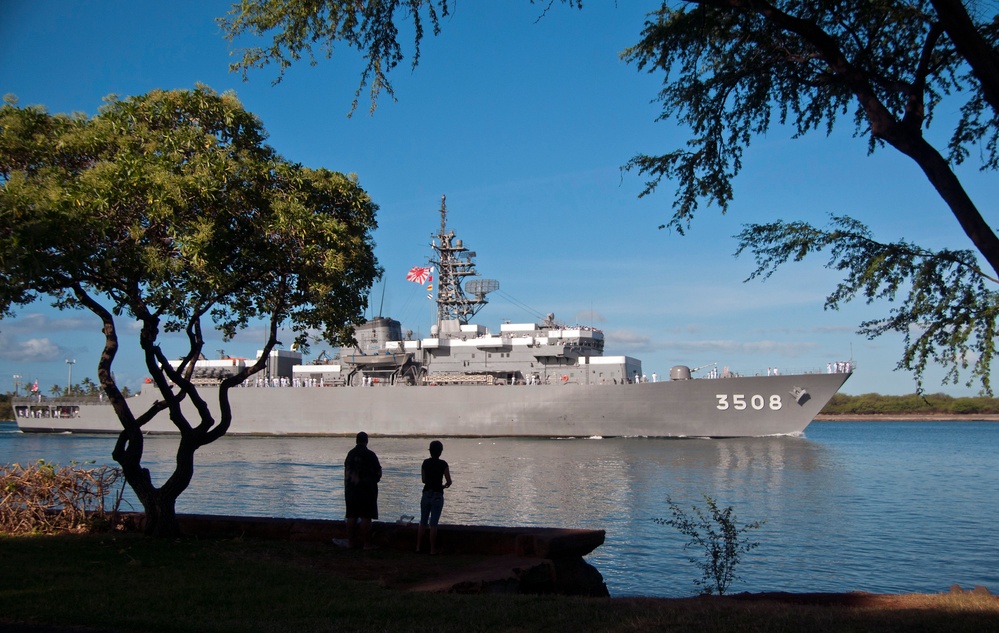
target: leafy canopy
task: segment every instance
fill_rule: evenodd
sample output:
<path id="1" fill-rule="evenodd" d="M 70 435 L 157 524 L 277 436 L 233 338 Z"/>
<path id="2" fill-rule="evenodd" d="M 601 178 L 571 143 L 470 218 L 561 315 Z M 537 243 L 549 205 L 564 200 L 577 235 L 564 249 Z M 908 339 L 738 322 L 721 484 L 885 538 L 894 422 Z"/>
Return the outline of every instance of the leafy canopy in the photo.
<path id="1" fill-rule="evenodd" d="M 920 387 L 926 368 L 933 362 L 946 368 L 945 382 L 959 382 L 961 372 L 970 368 L 967 384 L 977 383 L 989 393 L 991 363 L 995 355 L 996 273 L 999 269 L 999 239 L 954 172 L 954 167 L 976 155 L 983 171 L 997 168 L 999 81 L 987 68 L 999 62 L 996 50 L 999 22 L 996 15 L 968 15 L 961 3 L 950 0 L 881 0 L 859 3 L 824 0 L 809 3 L 707 0 L 686 3 L 677 9 L 665 2 L 647 21 L 640 42 L 623 53 L 626 60 L 663 77 L 661 119 L 676 118 L 693 132 L 687 147 L 659 155 L 639 154 L 627 166 L 649 177 L 643 195 L 653 192 L 665 179 L 675 183 L 674 214 L 663 226 L 684 232 L 702 200 L 727 210 L 733 198 L 732 182 L 753 139 L 777 126 L 789 126 L 797 138 L 818 129 L 830 133 L 843 116 L 852 120 L 854 134 L 867 140 L 869 151 L 889 147 L 915 161 L 978 251 L 930 250 L 907 242 L 879 243 L 862 223 L 847 217 L 834 217 L 827 228 L 794 221 L 747 226 L 739 235 L 739 252 L 753 251 L 759 266 L 750 278 L 770 276 L 779 265 L 827 248 L 831 253 L 828 266 L 844 272 L 844 279 L 827 299 L 826 306 L 833 309 L 856 297 L 891 300 L 890 315 L 862 323 L 861 332 L 872 338 L 891 331 L 903 335 L 904 351 L 898 367 L 913 372 Z M 952 126 L 945 147 L 938 149 L 927 135 L 931 122 Z"/>
<path id="2" fill-rule="evenodd" d="M 675 214 L 668 224 L 681 231 L 687 225 L 702 198 L 727 210 L 732 197 L 731 179 L 741 170 L 744 152 L 755 136 L 768 132 L 774 124 L 790 126 L 798 137 L 819 129 L 830 133 L 841 117 L 852 119 L 855 135 L 866 138 L 870 152 L 889 143 L 904 153 L 916 152 L 923 142 L 922 135 L 945 96 L 950 110 L 958 97 L 964 97 L 959 117 L 955 121 L 947 148 L 950 160 L 959 163 L 969 157 L 968 140 L 981 141 L 983 167 L 996 168 L 996 112 L 984 107 L 981 86 L 943 29 L 929 1 L 885 0 L 858 3 L 827 0 L 805 3 L 720 0 L 688 3 L 677 9 L 666 3 L 648 19 L 640 42 L 623 53 L 624 58 L 643 70 L 663 76 L 661 119 L 677 118 L 693 132 L 687 148 L 660 155 L 639 155 L 629 165 L 650 176 L 645 193 L 653 191 L 664 178 L 677 182 Z M 999 23 L 984 24 L 982 35 L 994 41 Z"/>
<path id="3" fill-rule="evenodd" d="M 234 4 L 226 17 L 218 21 L 228 40 L 233 41 L 244 35 L 260 36 L 271 35 L 271 43 L 265 47 L 255 46 L 238 50 L 241 58 L 229 67 L 246 77 L 249 70 L 275 63 L 279 70 L 275 83 L 279 82 L 288 68 L 305 57 L 315 66 L 317 52 L 328 59 L 333 57 L 337 43 L 360 52 L 366 61 L 350 112 L 354 112 L 364 87 L 369 87 L 371 102 L 370 111 L 374 112 L 378 98 L 383 91 L 394 99 L 395 93 L 387 75 L 406 58 L 400 40 L 400 22 L 411 21 L 402 29 L 412 31 L 413 42 L 412 67 L 419 65 L 420 47 L 427 25 L 435 36 L 440 33 L 441 21 L 454 11 L 458 0 L 383 0 L 372 2 L 358 2 L 350 0 L 285 0 L 281 2 L 269 2 L 265 0 L 241 0 Z M 545 12 L 556 0 L 530 0 L 532 4 L 545 5 Z M 571 6 L 582 7 L 582 0 L 558 0 Z"/>
<path id="4" fill-rule="evenodd" d="M 355 177 L 287 162 L 266 145 L 263 125 L 230 94 L 219 95 L 201 85 L 194 90 L 160 91 L 121 100 L 111 96 L 95 117 L 50 115 L 41 107 L 19 108 L 9 101 L 0 111 L 0 317 L 12 315 L 16 308 L 48 295 L 62 308 L 85 308 L 100 317 L 106 342 L 98 364 L 98 378 L 123 427 L 112 453 L 145 509 L 148 533 L 176 535 L 175 501 L 192 480 L 195 450 L 223 436 L 233 424 L 228 391 L 264 367 L 269 353 L 278 343 L 278 326 L 289 326 L 300 345 L 318 334 L 334 346 L 350 340 L 350 323 L 360 321 L 372 281 L 381 274 L 372 250 L 376 208 Z M 252 322 L 262 321 L 268 330 L 259 361 L 222 381 L 218 388 L 219 414 L 217 420 L 190 377 L 205 345 L 203 326 L 207 319 L 228 340 Z M 119 349 L 119 316 L 139 321 L 138 341 L 151 382 L 161 398 L 143 411 L 134 411 L 113 377 L 113 363 Z M 165 410 L 180 434 L 175 471 L 160 488 L 153 484 L 149 470 L 142 467 L 143 426 Z M 178 367 L 173 365 L 159 345 L 162 331 L 184 333 L 189 346 Z M 182 411 L 182 400 L 194 406 Z"/>
<path id="5" fill-rule="evenodd" d="M 958 383 L 961 371 L 969 371 L 968 385 L 977 380 L 984 391 L 990 391 L 990 366 L 996 355 L 995 337 L 999 308 L 994 279 L 984 274 L 973 251 L 927 250 L 905 240 L 893 243 L 881 243 L 875 240 L 867 227 L 852 218 L 833 216 L 827 227 L 816 228 L 806 222 L 784 221 L 746 226 L 737 237 L 740 244 L 738 252 L 753 251 L 757 266 L 749 278 L 767 278 L 788 261 L 801 261 L 808 255 L 828 251 L 826 267 L 843 272 L 844 278 L 826 300 L 826 308 L 837 309 L 844 303 L 859 297 L 869 303 L 883 298 L 896 302 L 889 315 L 863 322 L 859 331 L 871 339 L 889 332 L 902 333 L 905 349 L 898 366 L 921 377 L 932 364 L 946 368 L 945 381 Z"/>
<path id="6" fill-rule="evenodd" d="M 301 343 L 310 329 L 332 324 L 323 334 L 334 344 L 345 331 L 337 327 L 362 313 L 365 292 L 378 272 L 370 237 L 376 208 L 353 177 L 287 162 L 262 142 L 267 137 L 257 117 L 243 109 L 235 96 L 200 87 L 192 91 L 156 92 L 123 100 L 111 97 L 96 117 L 49 115 L 42 108 L 5 105 L 0 114 L 0 313 L 9 317 L 13 306 L 27 304 L 43 294 L 54 296 L 63 307 L 80 307 L 79 292 L 107 299 L 115 314 L 158 318 L 167 330 L 182 330 L 207 313 L 227 339 L 257 318 L 289 319 Z"/>

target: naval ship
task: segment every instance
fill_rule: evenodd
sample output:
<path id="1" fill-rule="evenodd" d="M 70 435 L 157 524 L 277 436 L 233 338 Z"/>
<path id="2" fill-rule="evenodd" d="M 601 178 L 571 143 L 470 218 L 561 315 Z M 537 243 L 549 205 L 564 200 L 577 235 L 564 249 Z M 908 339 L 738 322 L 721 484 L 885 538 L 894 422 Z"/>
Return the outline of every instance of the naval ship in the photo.
<path id="1" fill-rule="evenodd" d="M 240 387 L 228 391 L 234 417 L 228 435 L 278 435 L 349 436 L 363 430 L 374 436 L 493 437 L 741 437 L 799 434 L 852 374 L 853 363 L 839 363 L 823 372 L 745 376 L 715 368 L 702 377 L 685 365 L 672 366 L 668 377 L 646 379 L 640 360 L 627 356 L 604 356 L 605 334 L 595 327 L 560 322 L 552 315 L 526 323 L 502 323 L 496 332 L 471 321 L 500 283 L 476 276 L 473 252 L 447 226 L 447 206 L 442 196 L 440 229 L 431 238 L 430 266 L 412 268 L 407 278 L 422 285 L 437 272 L 437 317 L 428 337 L 416 339 L 394 319 L 379 316 L 355 327 L 356 346 L 304 363 L 302 354 L 293 350 L 272 350 L 263 377 L 251 377 Z M 119 433 L 121 426 L 106 398 L 36 397 L 14 398 L 15 419 L 22 432 Z M 247 364 L 246 359 L 198 360 L 194 379 L 208 390 Z M 133 411 L 143 411 L 161 396 L 150 384 L 128 400 Z M 143 427 L 149 433 L 176 433 L 165 413 Z M 206 397 L 218 419 L 218 398 Z M 199 419 L 191 406 L 188 419 Z"/>

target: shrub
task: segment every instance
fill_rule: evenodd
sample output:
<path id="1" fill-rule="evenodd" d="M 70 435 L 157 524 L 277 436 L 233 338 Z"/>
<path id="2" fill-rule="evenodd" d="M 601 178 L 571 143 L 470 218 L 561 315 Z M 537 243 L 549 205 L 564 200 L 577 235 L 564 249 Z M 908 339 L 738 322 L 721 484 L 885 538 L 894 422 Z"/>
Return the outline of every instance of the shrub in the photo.
<path id="1" fill-rule="evenodd" d="M 123 489 L 116 496 L 109 512 L 106 499 L 115 483 L 121 479 L 120 469 L 105 465 L 89 469 L 79 467 L 75 462 L 66 468 L 41 460 L 26 467 L 17 464 L 0 466 L 0 531 L 7 533 L 52 533 L 62 531 L 94 531 L 114 525 Z"/>
<path id="2" fill-rule="evenodd" d="M 697 506 L 692 507 L 695 517 L 688 516 L 670 497 L 666 499 L 672 514 L 672 519 L 654 518 L 656 524 L 672 526 L 689 538 L 683 549 L 699 544 L 704 550 L 704 558 L 690 556 L 689 560 L 702 571 L 702 578 L 693 580 L 703 594 L 711 594 L 717 590 L 718 595 L 723 595 L 732 581 L 737 579 L 735 571 L 743 553 L 747 553 L 760 544 L 746 540 L 745 533 L 761 527 L 765 521 L 756 521 L 737 528 L 732 506 L 720 511 L 714 498 L 705 494 L 703 497 L 707 506 L 707 513 Z"/>

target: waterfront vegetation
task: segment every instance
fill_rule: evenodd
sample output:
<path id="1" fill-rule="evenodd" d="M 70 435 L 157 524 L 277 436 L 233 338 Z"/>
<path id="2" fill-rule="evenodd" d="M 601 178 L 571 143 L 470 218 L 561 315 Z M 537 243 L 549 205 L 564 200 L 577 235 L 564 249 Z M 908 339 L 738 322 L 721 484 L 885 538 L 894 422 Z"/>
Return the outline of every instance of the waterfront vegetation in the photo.
<path id="1" fill-rule="evenodd" d="M 693 581 L 700 589 L 700 593 L 707 595 L 724 595 L 729 585 L 738 577 L 735 571 L 743 555 L 758 547 L 759 543 L 748 539 L 747 532 L 760 528 L 765 521 L 755 521 L 738 526 L 732 505 L 719 510 L 716 500 L 709 495 L 703 494 L 706 510 L 694 505 L 689 513 L 684 510 L 667 495 L 666 500 L 672 516 L 668 518 L 652 518 L 656 524 L 672 526 L 689 539 L 683 549 L 700 550 L 700 556 L 692 555 L 688 558 L 702 573 L 702 577 Z"/>
<path id="2" fill-rule="evenodd" d="M 868 594 L 812 596 L 805 595 L 698 597 L 679 599 L 631 598 L 584 598 L 557 596 L 428 594 L 405 591 L 405 586 L 432 574 L 457 573 L 474 561 L 471 557 L 429 556 L 384 549 L 373 552 L 345 550 L 322 543 L 228 539 L 150 539 L 134 533 L 94 535 L 0 536 L 0 553 L 7 581 L 0 586 L 0 629 L 17 630 L 12 623 L 65 627 L 92 627 L 107 633 L 131 631 L 220 633 L 360 631 L 630 631 L 824 631 L 982 631 L 999 629 L 999 598 L 975 593 L 876 597 Z"/>
<path id="3" fill-rule="evenodd" d="M 897 396 L 872 393 L 853 396 L 837 393 L 822 410 L 820 414 L 835 415 L 918 415 L 967 416 L 999 414 L 999 399 L 990 397 L 954 397 L 944 394 L 913 394 Z"/>
<path id="4" fill-rule="evenodd" d="M 30 533 L 84 532 L 109 527 L 116 522 L 122 491 L 119 487 L 116 497 L 111 498 L 116 484 L 121 478 L 121 470 L 107 465 L 89 467 L 75 463 L 64 466 L 40 460 L 33 464 L 0 464 L 0 532 L 9 534 Z"/>

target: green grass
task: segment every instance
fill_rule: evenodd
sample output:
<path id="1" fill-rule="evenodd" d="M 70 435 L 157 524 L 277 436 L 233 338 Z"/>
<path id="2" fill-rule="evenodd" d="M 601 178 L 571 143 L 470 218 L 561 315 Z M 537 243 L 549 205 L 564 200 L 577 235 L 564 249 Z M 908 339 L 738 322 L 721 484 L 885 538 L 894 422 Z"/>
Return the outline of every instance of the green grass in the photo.
<path id="1" fill-rule="evenodd" d="M 897 605 L 860 607 L 799 605 L 778 601 L 746 601 L 729 598 L 656 599 L 602 599 L 543 596 L 425 594 L 386 588 L 401 576 L 420 577 L 420 558 L 412 554 L 383 550 L 368 555 L 323 544 L 250 540 L 155 540 L 132 534 L 116 535 L 0 536 L 0 631 L 22 624 L 87 627 L 108 631 L 239 633 L 363 631 L 519 632 L 524 631 L 713 631 L 718 633 L 764 631 L 956 631 L 999 630 L 999 599 L 985 596 L 957 595 L 902 597 Z M 435 564 L 460 566 L 468 562 L 457 558 Z M 341 576 L 349 567 L 353 578 L 365 575 L 366 581 Z M 364 574 L 366 563 L 383 570 Z"/>

